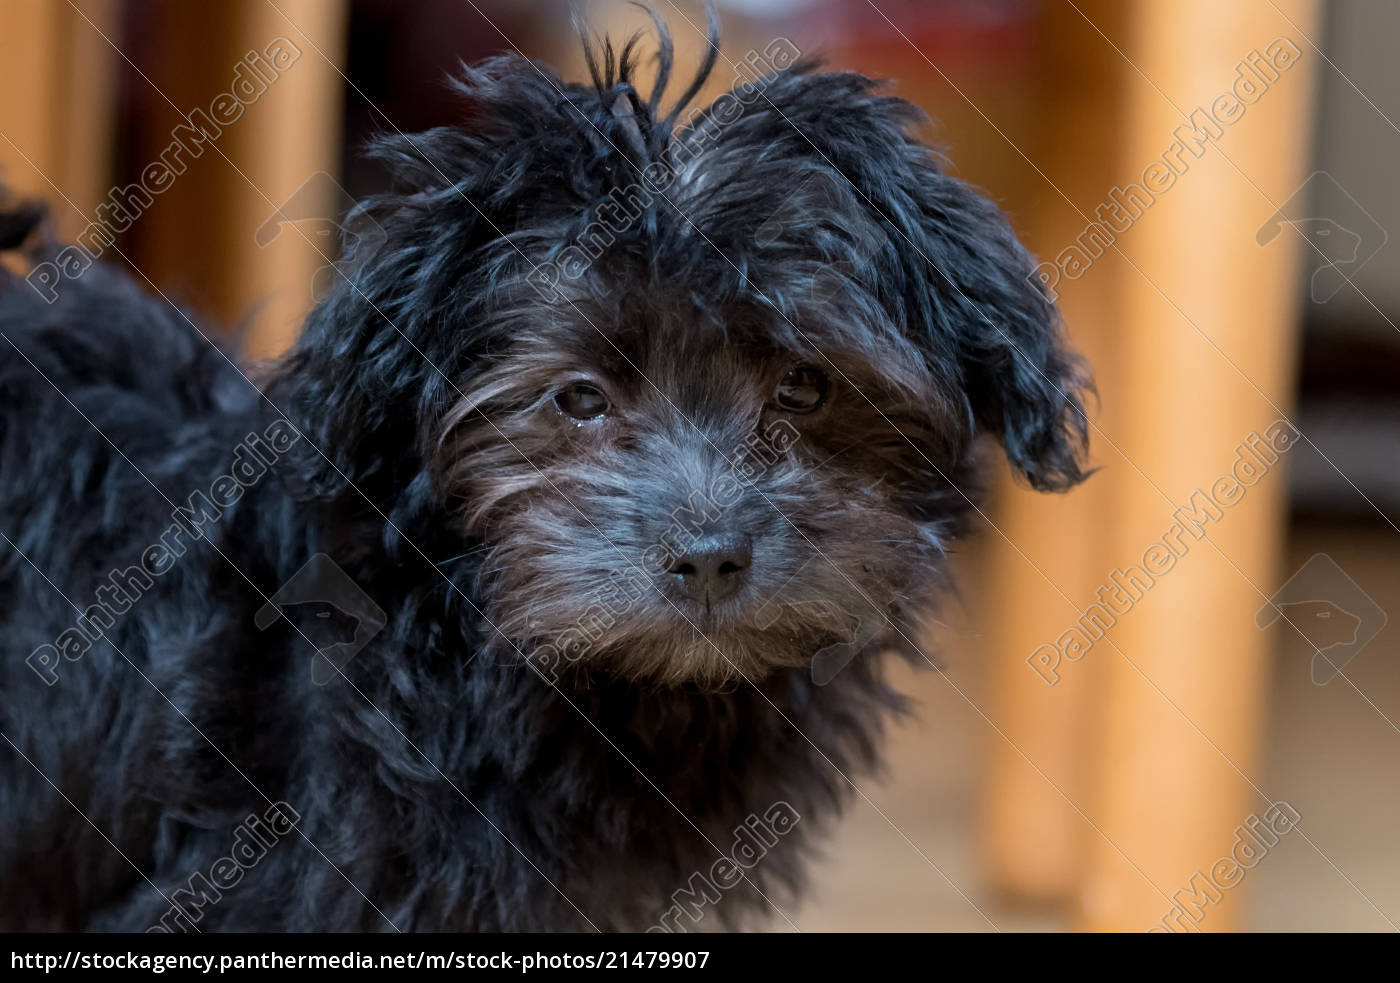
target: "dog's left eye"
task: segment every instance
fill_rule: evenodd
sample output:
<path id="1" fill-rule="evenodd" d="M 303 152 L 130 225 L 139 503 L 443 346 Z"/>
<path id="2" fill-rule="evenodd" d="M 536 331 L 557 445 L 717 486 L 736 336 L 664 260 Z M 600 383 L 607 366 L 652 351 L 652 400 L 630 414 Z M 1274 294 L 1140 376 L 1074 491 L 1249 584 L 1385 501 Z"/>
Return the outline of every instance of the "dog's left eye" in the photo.
<path id="1" fill-rule="evenodd" d="M 586 383 L 574 383 L 564 389 L 555 396 L 555 403 L 563 413 L 577 420 L 591 420 L 602 416 L 609 408 L 610 404 L 606 395 L 598 388 Z"/>
<path id="2" fill-rule="evenodd" d="M 780 382 L 775 392 L 774 399 L 777 406 L 791 413 L 808 413 L 816 409 L 825 399 L 829 386 L 829 380 L 821 370 L 811 367 L 799 367 L 788 371 Z"/>

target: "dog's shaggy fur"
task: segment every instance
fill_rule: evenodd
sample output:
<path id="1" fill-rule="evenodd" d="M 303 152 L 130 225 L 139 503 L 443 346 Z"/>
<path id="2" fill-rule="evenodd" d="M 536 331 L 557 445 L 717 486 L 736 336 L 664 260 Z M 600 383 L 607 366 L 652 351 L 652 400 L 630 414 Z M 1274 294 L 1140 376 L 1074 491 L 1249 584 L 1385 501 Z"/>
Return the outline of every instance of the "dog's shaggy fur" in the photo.
<path id="1" fill-rule="evenodd" d="M 882 724 L 902 703 L 881 678 L 882 651 L 913 646 L 910 620 L 942 579 L 946 550 L 964 522 L 980 434 L 998 437 L 1015 469 L 1038 489 L 1063 490 L 1082 478 L 1084 374 L 1060 338 L 1055 311 L 1003 216 L 907 133 L 919 114 L 861 76 L 790 67 L 686 122 L 659 107 L 670 58 L 664 39 L 655 96 L 637 95 L 635 48 L 599 55 L 592 85 L 572 85 L 517 57 L 492 60 L 462 76 L 470 123 L 376 143 L 396 189 L 361 204 L 355 221 L 383 232 L 348 246 L 341 280 L 313 311 L 296 346 L 256 387 L 179 312 L 100 266 L 65 284 L 50 306 L 17 275 L 0 273 L 0 708 L 0 928 L 13 929 L 529 930 L 645 928 L 662 920 L 698 871 L 708 874 L 746 819 L 786 802 L 802 821 L 713 906 L 715 926 L 790 900 L 810 844 L 875 760 Z M 735 464 L 737 447 L 775 429 L 786 437 L 730 490 L 728 506 L 682 523 L 681 537 L 738 531 L 753 547 L 737 593 L 722 602 L 679 593 L 675 515 Z M 270 622 L 258 612 L 317 553 L 327 554 L 385 614 L 368 646 L 316 678 L 307 670 L 331 613 L 312 604 Z M 217 519 L 172 535 L 172 511 L 234 469 L 234 448 L 285 415 L 301 437 Z M 672 178 L 584 271 L 540 279 L 587 231 L 601 204 L 658 164 Z M 89 647 L 69 634 L 110 576 L 146 559 L 164 569 Z M 235 848 L 239 823 L 284 801 L 300 819 L 235 885 L 211 870 Z M 852 628 L 852 599 L 873 599 L 886 626 L 823 686 L 807 663 Z M 51 257 L 32 210 L 7 208 L 0 245 Z M 579 421 L 560 408 L 579 383 L 607 412 Z M 809 369 L 795 403 L 773 398 L 794 368 Z M 611 580 L 628 602 L 597 613 Z M 223 879 L 217 901 L 188 891 Z M 660 569 L 640 559 L 662 542 Z"/>

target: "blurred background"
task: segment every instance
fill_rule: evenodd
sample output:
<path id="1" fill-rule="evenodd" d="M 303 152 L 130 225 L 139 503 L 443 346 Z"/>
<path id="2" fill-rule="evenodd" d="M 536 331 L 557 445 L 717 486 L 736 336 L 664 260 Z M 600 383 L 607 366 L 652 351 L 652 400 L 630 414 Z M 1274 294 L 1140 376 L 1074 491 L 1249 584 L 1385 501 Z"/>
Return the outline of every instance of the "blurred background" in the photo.
<path id="1" fill-rule="evenodd" d="M 981 0 L 723 0 L 724 44 L 707 99 L 743 79 L 747 57 L 783 39 L 837 67 L 883 76 L 933 118 L 924 135 L 1005 208 L 1057 295 L 1071 335 L 1093 362 L 1101 397 L 1092 417 L 1095 477 L 1067 497 L 1037 497 L 1002 476 L 983 528 L 963 546 L 960 596 L 948 599 L 929 645 L 942 671 L 899 672 L 920 713 L 895 732 L 885 774 L 854 779 L 859 791 L 801 906 L 772 917 L 774 930 L 1398 930 L 1400 905 L 1400 328 L 1399 67 L 1400 5 L 1366 0 Z M 61 229 L 148 286 L 238 332 L 256 357 L 285 348 L 323 281 L 347 202 L 382 185 L 386 176 L 357 163 L 357 149 L 375 132 L 471 121 L 442 81 L 458 62 L 515 50 L 585 77 L 566 0 L 0 0 L 0 174 L 9 186 L 48 198 Z M 704 55 L 703 9 L 688 0 L 654 0 L 688 67 Z M 585 6 L 594 29 L 623 35 L 647 23 L 635 6 L 600 0 Z M 191 143 L 189 117 L 199 111 L 218 132 Z"/>

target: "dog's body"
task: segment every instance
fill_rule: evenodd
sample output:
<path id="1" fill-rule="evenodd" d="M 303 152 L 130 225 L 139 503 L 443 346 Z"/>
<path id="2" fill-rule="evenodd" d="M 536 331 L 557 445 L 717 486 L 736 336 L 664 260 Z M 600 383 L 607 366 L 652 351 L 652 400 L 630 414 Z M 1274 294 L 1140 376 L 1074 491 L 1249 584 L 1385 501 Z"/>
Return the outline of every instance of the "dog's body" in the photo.
<path id="1" fill-rule="evenodd" d="M 916 649 L 904 614 L 940 584 L 944 552 L 963 522 L 978 433 L 1000 437 L 1014 466 L 1039 488 L 1065 488 L 1079 479 L 1083 378 L 1058 339 L 1053 309 L 1001 216 L 903 134 L 912 112 L 859 77 L 791 69 L 767 80 L 688 162 L 676 156 L 716 112 L 681 130 L 633 92 L 630 58 L 609 59 L 593 87 L 567 86 L 530 64 L 505 58 L 467 76 L 474 126 L 384 142 L 401 189 L 363 206 L 386 240 L 345 263 L 345 278 L 315 310 L 298 345 L 258 389 L 180 313 L 100 267 L 65 285 L 51 306 L 14 275 L 0 282 L 0 545 L 0 734 L 0 924 L 3 928 L 382 930 L 685 928 L 712 910 L 719 925 L 790 902 L 809 846 L 875 759 L 882 724 L 901 701 L 880 679 L 881 648 Z M 581 275 L 547 274 L 605 198 L 660 161 L 674 178 Z M 322 553 L 379 612 L 283 602 L 278 593 Z M 724 505 L 674 526 L 692 496 L 738 467 Z M 759 231 L 816 174 L 832 184 L 779 227 Z M 227 481 L 250 437 L 267 468 L 232 491 Z M 207 522 L 176 514 L 196 492 L 232 500 Z M 123 610 L 110 576 L 148 561 Z M 872 242 L 819 301 L 813 286 L 856 249 Z M 71 631 L 97 602 L 101 636 L 85 645 Z M 373 637 L 342 660 L 324 655 L 368 624 Z M 873 600 L 880 631 L 849 638 Z M 819 680 L 811 658 L 850 648 Z M 238 827 L 261 816 L 259 851 Z M 611 579 L 621 602 L 597 607 Z M 29 231 L 11 215 L 11 246 Z M 677 891 L 705 897 L 678 910 Z M 640 559 L 661 542 L 660 567 Z"/>

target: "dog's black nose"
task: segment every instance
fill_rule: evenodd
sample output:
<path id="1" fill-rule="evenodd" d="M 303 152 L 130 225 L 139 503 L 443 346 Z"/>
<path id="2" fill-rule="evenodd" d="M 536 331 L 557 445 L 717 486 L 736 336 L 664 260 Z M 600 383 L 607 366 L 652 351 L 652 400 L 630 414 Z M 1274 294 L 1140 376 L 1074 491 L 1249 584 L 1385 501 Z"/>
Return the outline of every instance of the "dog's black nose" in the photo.
<path id="1" fill-rule="evenodd" d="M 752 559 L 752 541 L 748 535 L 737 533 L 702 536 L 679 554 L 671 557 L 666 569 L 672 575 L 681 594 L 693 600 L 712 605 L 732 596 L 743 583 Z"/>

